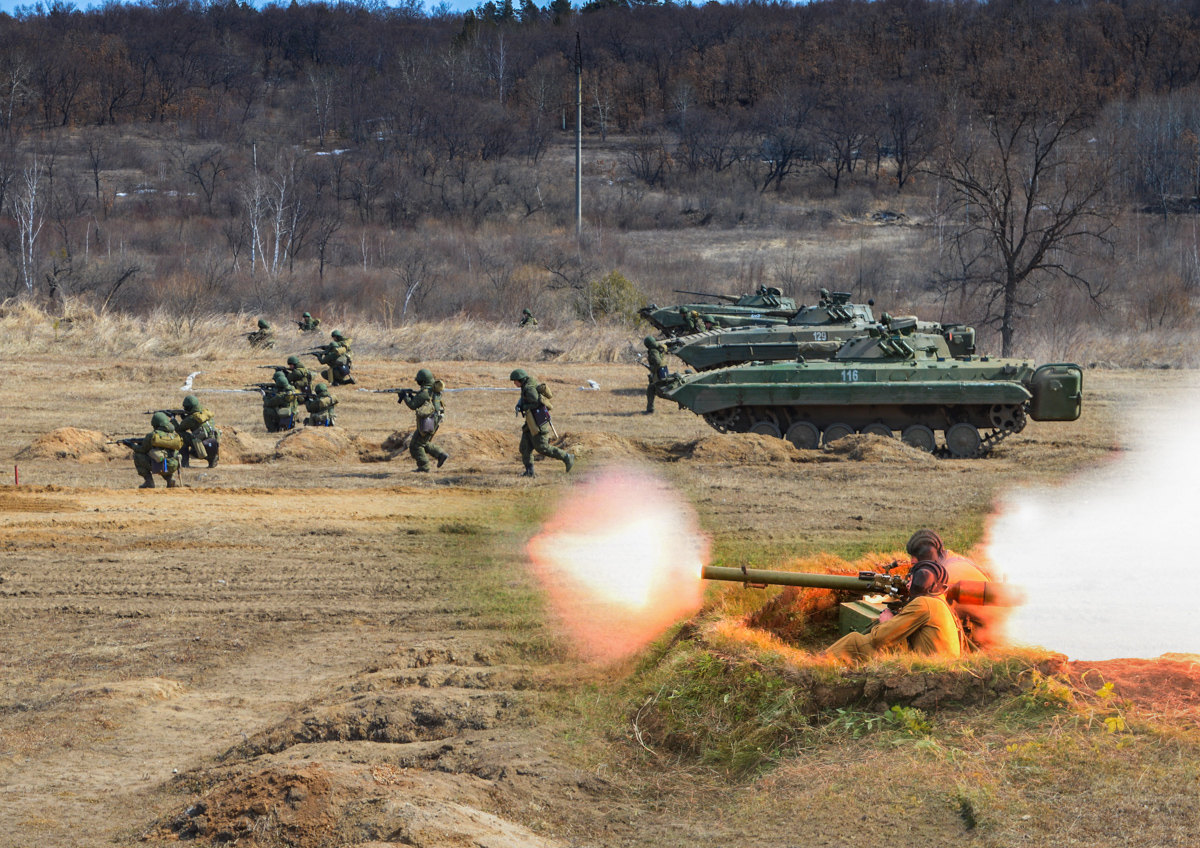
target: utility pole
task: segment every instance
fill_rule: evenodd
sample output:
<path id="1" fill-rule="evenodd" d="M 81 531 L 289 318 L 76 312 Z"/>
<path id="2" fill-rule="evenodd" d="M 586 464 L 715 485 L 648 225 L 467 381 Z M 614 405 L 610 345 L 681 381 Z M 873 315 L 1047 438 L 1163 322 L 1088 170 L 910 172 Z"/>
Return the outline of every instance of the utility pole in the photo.
<path id="1" fill-rule="evenodd" d="M 576 229 L 577 239 L 581 238 L 582 230 L 582 60 L 580 35 L 577 31 L 576 38 L 575 61 L 575 69 L 577 78 L 576 105 L 576 137 L 575 160 L 575 183 Z"/>

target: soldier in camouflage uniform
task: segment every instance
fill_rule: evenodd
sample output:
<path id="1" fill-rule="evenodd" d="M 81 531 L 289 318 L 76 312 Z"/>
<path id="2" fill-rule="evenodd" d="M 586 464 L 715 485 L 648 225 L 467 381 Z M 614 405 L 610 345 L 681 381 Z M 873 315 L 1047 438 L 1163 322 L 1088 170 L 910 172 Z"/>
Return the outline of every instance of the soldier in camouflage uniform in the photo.
<path id="1" fill-rule="evenodd" d="M 335 426 L 336 422 L 335 406 L 338 402 L 329 392 L 328 386 L 324 383 L 318 383 L 313 394 L 309 395 L 305 402 L 305 407 L 309 415 L 304 421 L 305 426 Z"/>
<path id="2" fill-rule="evenodd" d="M 275 389 L 263 389 L 263 419 L 268 433 L 294 429 L 300 394 L 292 388 L 283 372 L 277 371 L 274 376 Z"/>
<path id="3" fill-rule="evenodd" d="M 309 332 L 318 330 L 322 321 L 318 318 L 313 318 L 309 312 L 304 312 L 301 320 L 297 322 L 300 330 L 304 332 Z"/>
<path id="4" fill-rule="evenodd" d="M 246 335 L 249 343 L 252 347 L 266 349 L 274 348 L 275 345 L 273 327 L 264 319 L 258 319 L 257 325 L 259 329 Z"/>
<path id="5" fill-rule="evenodd" d="M 647 401 L 645 414 L 652 414 L 654 410 L 655 399 L 656 395 L 655 390 L 656 381 L 667 376 L 668 370 L 665 363 L 668 351 L 665 345 L 652 335 L 647 335 L 643 341 L 647 350 L 647 364 L 649 369 L 648 380 L 648 385 L 646 397 Z"/>
<path id="6" fill-rule="evenodd" d="M 206 459 L 209 468 L 217 467 L 219 456 L 219 444 L 220 432 L 213 423 L 214 413 L 202 406 L 196 395 L 187 395 L 183 402 L 184 417 L 176 424 L 176 432 L 180 434 L 184 443 L 181 459 L 181 467 L 190 467 L 190 458 L 193 454 L 199 459 Z"/>
<path id="7" fill-rule="evenodd" d="M 353 340 L 346 337 L 340 330 L 336 330 L 331 333 L 332 342 L 326 345 L 318 357 L 318 361 L 327 367 L 320 373 L 326 382 L 335 386 L 346 384 L 355 384 L 356 380 L 350 375 L 353 362 L 352 344 Z"/>
<path id="8" fill-rule="evenodd" d="M 288 368 L 282 372 L 292 387 L 307 396 L 312 393 L 313 377 L 313 372 L 303 366 L 302 362 L 298 356 L 292 355 L 286 359 Z M 277 365 L 276 370 L 280 370 Z"/>
<path id="9" fill-rule="evenodd" d="M 520 399 L 516 406 L 516 413 L 525 418 L 520 445 L 521 458 L 525 468 L 523 477 L 536 477 L 531 458 L 534 450 L 544 456 L 563 461 L 567 472 L 571 472 L 576 456 L 548 443 L 552 430 L 550 420 L 550 405 L 551 393 L 547 386 L 538 384 L 534 378 L 522 369 L 514 369 L 510 375 L 510 380 L 521 389 Z"/>
<path id="10" fill-rule="evenodd" d="M 416 393 L 399 395 L 397 400 L 415 412 L 416 428 L 410 440 L 410 454 L 417 464 L 416 472 L 428 473 L 430 469 L 430 457 L 436 459 L 438 468 L 442 467 L 450 455 L 432 442 L 444 417 L 444 406 L 442 400 L 443 382 L 435 379 L 433 374 L 428 368 L 421 368 L 416 375 L 416 382 L 420 388 Z"/>
<path id="11" fill-rule="evenodd" d="M 531 310 L 525 307 L 522 311 L 522 317 L 519 324 L 520 327 L 525 327 L 536 326 L 538 323 L 537 319 L 533 316 Z"/>
<path id="12" fill-rule="evenodd" d="M 166 480 L 168 489 L 182 486 L 177 476 L 180 465 L 180 452 L 183 448 L 184 443 L 165 412 L 156 412 L 151 419 L 152 429 L 140 442 L 131 445 L 136 470 L 143 479 L 143 484 L 138 488 L 149 489 L 155 488 L 153 475 L 157 474 Z"/>

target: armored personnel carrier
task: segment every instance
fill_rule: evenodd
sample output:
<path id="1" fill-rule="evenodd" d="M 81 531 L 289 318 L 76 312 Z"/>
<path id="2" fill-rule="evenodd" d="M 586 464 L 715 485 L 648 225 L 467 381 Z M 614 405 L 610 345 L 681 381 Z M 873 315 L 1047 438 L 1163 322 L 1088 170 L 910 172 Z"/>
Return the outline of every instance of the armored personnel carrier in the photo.
<path id="1" fill-rule="evenodd" d="M 874 327 L 865 336 L 845 341 L 831 359 L 746 364 L 687 375 L 670 375 L 655 386 L 659 395 L 703 416 L 710 425 L 722 432 L 749 432 L 785 438 L 801 449 L 812 449 L 856 432 L 899 438 L 915 447 L 956 457 L 982 457 L 1006 437 L 1023 429 L 1028 417 L 1038 421 L 1073 421 L 1081 414 L 1082 370 L 1075 364 L 1034 365 L 1031 361 L 972 355 L 953 356 L 946 334 L 918 333 L 914 319 L 911 326 Z"/>
<path id="2" fill-rule="evenodd" d="M 717 299 L 719 303 L 692 303 L 668 307 L 659 307 L 652 304 L 640 310 L 639 314 L 657 329 L 669 336 L 680 336 L 695 332 L 688 324 L 686 314 L 695 311 L 704 323 L 718 328 L 752 326 L 770 326 L 785 323 L 795 315 L 797 308 L 796 300 L 784 296 L 779 288 L 762 286 L 755 293 L 740 296 L 724 295 L 678 290 L 677 293 Z"/>

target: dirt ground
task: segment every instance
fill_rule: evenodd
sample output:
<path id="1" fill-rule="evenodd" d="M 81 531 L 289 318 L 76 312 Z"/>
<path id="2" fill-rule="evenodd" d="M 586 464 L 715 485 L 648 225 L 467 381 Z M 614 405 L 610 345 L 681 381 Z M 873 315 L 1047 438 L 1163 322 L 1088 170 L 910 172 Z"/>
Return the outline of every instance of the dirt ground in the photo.
<path id="1" fill-rule="evenodd" d="M 573 724 L 558 706 L 589 698 L 621 670 L 584 666 L 565 656 L 546 624 L 524 563 L 523 546 L 568 480 L 559 462 L 540 461 L 536 480 L 521 479 L 509 365 L 431 363 L 448 388 L 504 388 L 448 393 L 448 421 L 439 439 L 452 458 L 440 472 L 415 475 L 402 438 L 413 418 L 391 395 L 339 388 L 339 433 L 273 438 L 263 431 L 257 395 L 204 391 L 243 386 L 264 374 L 243 362 L 42 360 L 21 365 L 39 381 L 7 376 L 0 385 L 0 456 L 22 484 L 0 488 L 0 837 L 0 845 L 78 846 L 192 839 L 267 845 L 400 844 L 428 846 L 679 845 L 848 845 L 878 826 L 915 844 L 1144 844 L 1126 833 L 1054 839 L 1054 803 L 1038 800 L 1023 819 L 978 838 L 932 784 L 900 790 L 887 809 L 860 813 L 851 803 L 820 819 L 798 811 L 814 800 L 853 796 L 855 781 L 879 767 L 875 754 L 812 751 L 752 783 L 724 788 L 692 776 L 685 764 L 632 776 L 611 761 L 612 742 Z M 1195 378 L 1175 372 L 1087 372 L 1084 418 L 1073 424 L 1032 424 L 984 461 L 939 460 L 869 442 L 838 453 L 800 452 L 773 440 L 719 436 L 690 412 L 666 408 L 644 417 L 644 371 L 634 365 L 545 365 L 530 369 L 553 385 L 558 433 L 579 458 L 576 476 L 611 462 L 648 462 L 695 502 L 719 561 L 772 566 L 822 549 L 848 553 L 897 547 L 914 527 L 930 524 L 975 537 L 995 496 L 1020 481 L 1062 479 L 1119 451 L 1118 413 L 1129 406 L 1162 404 Z M 199 370 L 193 385 L 231 437 L 219 467 L 187 470 L 184 489 L 141 491 L 125 451 L 101 444 L 86 431 L 141 435 L 148 427 L 143 411 L 180 404 L 184 378 Z M 359 388 L 410 385 L 416 364 L 363 364 Z M 1195 711 L 1193 667 L 1183 661 L 1169 706 Z M 1142 668 L 1122 668 L 1117 678 L 1133 697 L 1153 691 Z"/>

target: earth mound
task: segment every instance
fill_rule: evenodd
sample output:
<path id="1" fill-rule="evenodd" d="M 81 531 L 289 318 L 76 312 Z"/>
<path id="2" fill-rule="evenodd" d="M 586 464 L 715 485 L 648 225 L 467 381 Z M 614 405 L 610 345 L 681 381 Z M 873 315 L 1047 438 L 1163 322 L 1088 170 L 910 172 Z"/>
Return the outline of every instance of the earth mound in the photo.
<path id="1" fill-rule="evenodd" d="M 110 439 L 102 432 L 71 427 L 63 427 L 40 436 L 15 455 L 18 461 L 28 461 L 48 459 L 67 459 L 85 462 L 94 462 L 126 457 L 130 450 L 124 446 L 116 444 L 105 444 Z"/>
<path id="2" fill-rule="evenodd" d="M 909 445 L 899 439 L 871 434 L 852 434 L 837 440 L 821 450 L 828 457 L 835 457 L 840 460 L 871 462 L 895 462 L 913 464 L 935 464 L 936 460 L 931 454 Z"/>
<path id="3" fill-rule="evenodd" d="M 598 459 L 629 459 L 642 457 L 645 453 L 645 447 L 638 441 L 608 433 L 594 432 L 564 432 L 559 446 L 579 457 Z"/>
<path id="4" fill-rule="evenodd" d="M 800 453 L 789 441 L 767 435 L 749 434 L 723 434 L 703 437 L 680 445 L 676 452 L 689 459 L 708 462 L 724 462 L 740 464 L 770 464 L 788 462 L 797 458 Z"/>
<path id="5" fill-rule="evenodd" d="M 335 461 L 350 456 L 357 456 L 360 448 L 360 438 L 338 427 L 301 427 L 290 432 L 276 443 L 274 459 L 294 459 L 309 462 Z"/>
<path id="6" fill-rule="evenodd" d="M 270 458 L 273 446 L 271 442 L 264 438 L 255 436 L 239 428 L 230 426 L 221 426 L 220 453 L 220 461 L 227 464 L 248 463 L 258 463 Z"/>
<path id="7" fill-rule="evenodd" d="M 439 431 L 434 442 L 456 458 L 502 462 L 513 462 L 517 460 L 520 433 L 494 430 L 474 430 L 453 428 Z M 393 459 L 402 455 L 406 458 L 413 429 L 393 432 L 382 444 L 383 450 L 389 453 Z"/>

